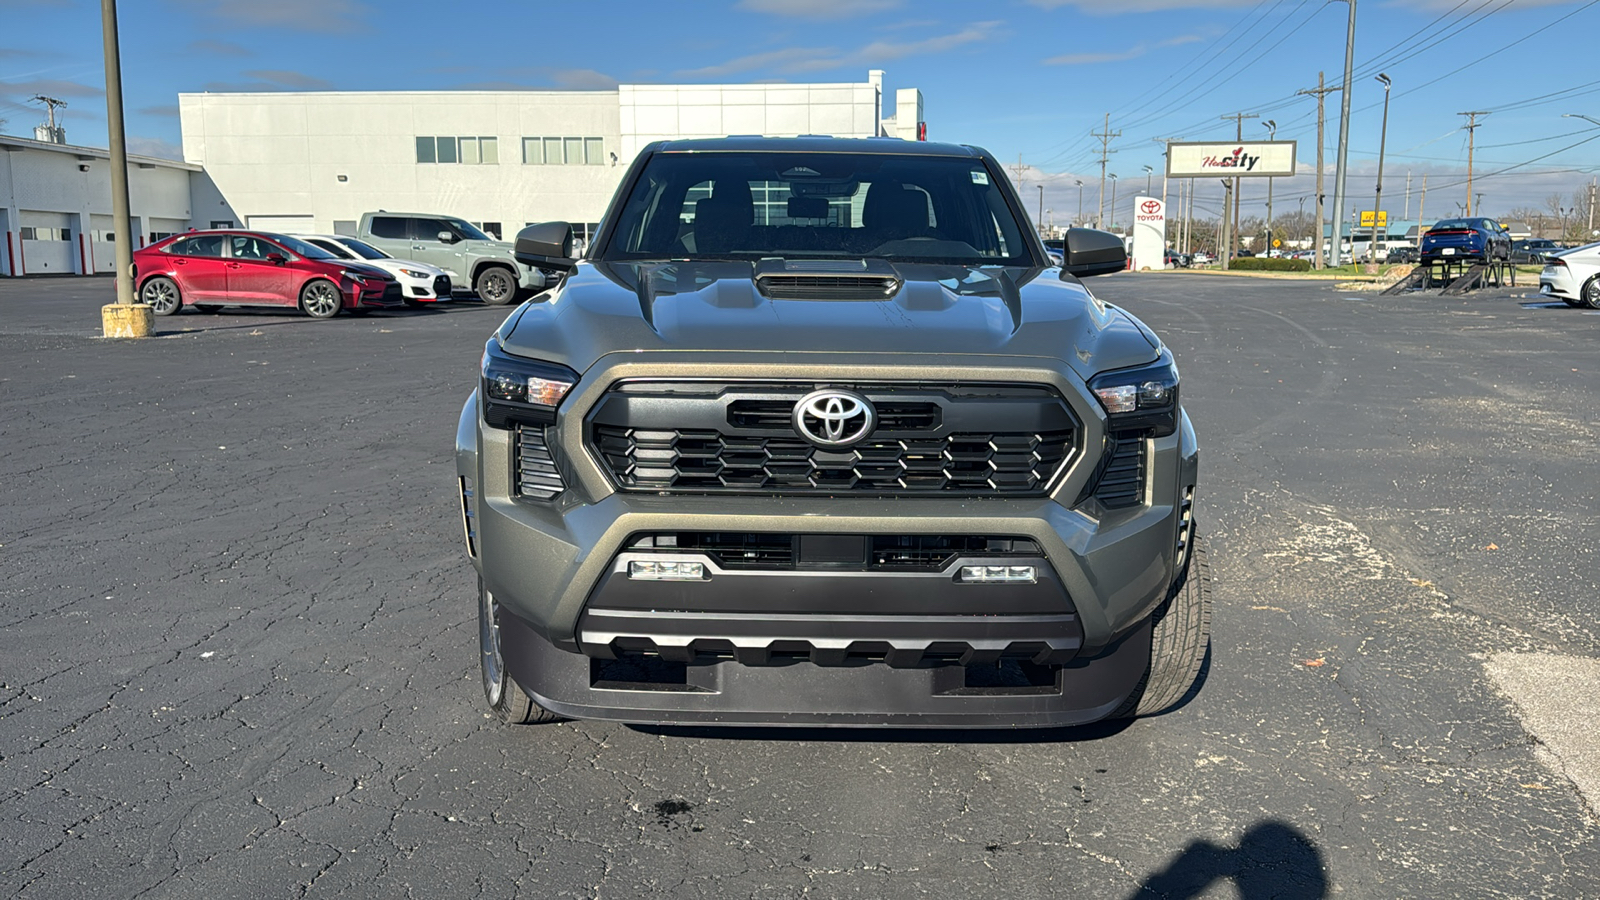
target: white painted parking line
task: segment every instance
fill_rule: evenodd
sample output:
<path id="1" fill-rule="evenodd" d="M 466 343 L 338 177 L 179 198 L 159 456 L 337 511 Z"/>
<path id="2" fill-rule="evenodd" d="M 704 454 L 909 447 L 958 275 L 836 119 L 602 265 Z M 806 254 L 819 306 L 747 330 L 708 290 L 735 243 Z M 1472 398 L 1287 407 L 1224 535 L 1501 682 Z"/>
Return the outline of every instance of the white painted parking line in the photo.
<path id="1" fill-rule="evenodd" d="M 1523 726 L 1554 755 L 1557 771 L 1572 781 L 1584 798 L 1591 812 L 1600 817 L 1600 724 L 1600 659 L 1543 653 L 1504 653 L 1492 654 L 1486 665 L 1489 675 L 1520 709 Z"/>

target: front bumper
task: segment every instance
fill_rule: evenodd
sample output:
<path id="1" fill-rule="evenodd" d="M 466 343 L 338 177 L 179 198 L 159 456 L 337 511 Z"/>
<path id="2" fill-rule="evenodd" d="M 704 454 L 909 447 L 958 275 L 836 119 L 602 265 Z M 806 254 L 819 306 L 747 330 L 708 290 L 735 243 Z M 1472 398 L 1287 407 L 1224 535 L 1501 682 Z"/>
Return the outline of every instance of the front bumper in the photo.
<path id="1" fill-rule="evenodd" d="M 618 492 L 583 446 L 581 422 L 612 382 L 633 375 L 667 376 L 680 360 L 644 359 L 588 376 L 561 409 L 557 448 L 566 490 L 545 502 L 517 497 L 514 433 L 484 425 L 476 394 L 463 406 L 457 433 L 458 476 L 471 499 L 463 504 L 469 555 L 506 615 L 500 634 L 509 672 L 542 706 L 565 715 L 639 722 L 969 726 L 1077 724 L 1105 717 L 1136 687 L 1149 659 L 1148 620 L 1179 571 L 1198 466 L 1198 445 L 1186 414 L 1176 434 L 1145 440 L 1144 503 L 1112 511 L 1076 502 L 1093 476 L 1099 452 L 1076 456 L 1046 496 L 1008 498 L 695 495 Z M 619 586 L 616 576 L 635 535 L 662 532 L 733 532 L 808 535 L 1000 535 L 1030 540 L 1038 546 L 1040 581 L 1057 587 L 1058 602 L 1022 599 L 1010 586 L 953 584 L 949 569 L 936 581 L 832 573 L 827 589 L 800 583 L 817 572 L 711 573 L 717 589 L 681 585 L 654 595 Z M 1081 383 L 1028 362 L 948 373 L 944 378 L 1051 383 L 1083 419 L 1083 447 L 1100 447 L 1107 425 Z M 686 671 L 662 690 L 606 676 L 604 667 L 637 649 Z M 1033 680 L 1010 692 L 968 685 L 970 673 L 1003 660 L 1046 668 L 1046 684 Z M 886 366 L 820 367 L 815 377 L 904 380 L 907 372 Z M 987 623 L 958 622 L 961 615 L 989 615 Z M 783 377 L 810 377 L 789 364 Z M 689 616 L 651 614 L 676 607 Z M 753 365 L 747 377 L 771 376 Z M 774 647 L 790 656 L 773 664 Z"/>
<path id="2" fill-rule="evenodd" d="M 1579 300 L 1579 287 L 1570 270 L 1563 267 L 1547 267 L 1541 271 L 1540 280 L 1540 294 L 1574 300 Z"/>

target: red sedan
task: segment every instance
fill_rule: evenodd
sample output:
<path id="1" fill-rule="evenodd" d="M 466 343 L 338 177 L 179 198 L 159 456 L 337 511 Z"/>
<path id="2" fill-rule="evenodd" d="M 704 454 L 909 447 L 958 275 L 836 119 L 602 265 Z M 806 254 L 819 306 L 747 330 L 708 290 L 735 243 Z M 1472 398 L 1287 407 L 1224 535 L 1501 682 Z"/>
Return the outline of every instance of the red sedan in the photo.
<path id="1" fill-rule="evenodd" d="M 312 244 L 283 235 L 242 231 L 208 231 L 179 234 L 134 252 L 134 263 L 138 298 L 160 316 L 175 314 L 185 303 L 205 312 L 224 305 L 294 306 L 313 318 L 330 318 L 343 309 L 361 315 L 369 309 L 403 307 L 400 284 L 380 269 L 340 259 Z"/>

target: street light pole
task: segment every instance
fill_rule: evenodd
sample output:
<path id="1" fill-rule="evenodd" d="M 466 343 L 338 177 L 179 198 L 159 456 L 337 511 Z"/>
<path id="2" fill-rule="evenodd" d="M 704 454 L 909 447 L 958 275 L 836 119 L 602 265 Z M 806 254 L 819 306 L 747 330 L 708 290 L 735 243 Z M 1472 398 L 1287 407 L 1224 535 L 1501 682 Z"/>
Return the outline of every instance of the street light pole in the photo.
<path id="1" fill-rule="evenodd" d="M 1037 229 L 1042 237 L 1044 233 L 1043 212 L 1043 185 L 1037 185 L 1039 196 L 1038 206 L 1039 216 L 1037 223 Z"/>
<path id="2" fill-rule="evenodd" d="M 1382 126 L 1380 137 L 1380 150 L 1373 215 L 1374 215 L 1372 232 L 1369 241 L 1369 262 L 1376 262 L 1377 237 L 1379 225 L 1379 219 L 1382 215 L 1381 199 L 1383 187 L 1383 173 L 1386 143 L 1387 116 L 1391 85 L 1391 79 L 1384 73 L 1379 73 L 1375 79 L 1384 85 L 1384 96 Z"/>
<path id="3" fill-rule="evenodd" d="M 1111 217 L 1111 227 L 1115 228 L 1117 182 L 1118 176 L 1114 173 L 1109 173 L 1108 177 L 1110 178 L 1112 187 L 1110 211 Z"/>
<path id="4" fill-rule="evenodd" d="M 1146 173 L 1147 181 L 1145 195 L 1150 196 L 1151 182 L 1153 172 L 1153 167 L 1147 165 L 1141 166 Z"/>
<path id="5" fill-rule="evenodd" d="M 1267 215 L 1266 222 L 1266 243 L 1265 250 L 1267 256 L 1271 256 L 1271 252 L 1273 248 L 1273 178 L 1269 176 L 1268 181 Z M 1269 141 L 1275 140 L 1276 122 L 1269 119 L 1262 123 L 1269 132 Z"/>
<path id="6" fill-rule="evenodd" d="M 109 158 L 113 216 L 116 304 L 102 308 L 102 327 L 107 337 L 148 337 L 153 329 L 152 309 L 146 305 L 136 305 L 132 282 L 132 238 L 118 33 L 116 0 L 102 0 L 101 4 L 109 147 Z"/>
<path id="7" fill-rule="evenodd" d="M 1333 254 L 1338 260 L 1342 247 L 1342 228 L 1344 213 L 1344 197 L 1347 173 L 1349 127 L 1353 87 L 1353 61 L 1357 5 L 1356 0 L 1345 0 L 1349 7 L 1344 77 L 1341 87 L 1341 116 L 1335 182 L 1334 212 L 1331 218 L 1333 223 Z"/>
<path id="8" fill-rule="evenodd" d="M 1083 190 L 1084 182 L 1080 179 L 1075 179 L 1075 183 L 1079 189 L 1078 208 L 1075 224 L 1080 227 L 1083 225 Z"/>

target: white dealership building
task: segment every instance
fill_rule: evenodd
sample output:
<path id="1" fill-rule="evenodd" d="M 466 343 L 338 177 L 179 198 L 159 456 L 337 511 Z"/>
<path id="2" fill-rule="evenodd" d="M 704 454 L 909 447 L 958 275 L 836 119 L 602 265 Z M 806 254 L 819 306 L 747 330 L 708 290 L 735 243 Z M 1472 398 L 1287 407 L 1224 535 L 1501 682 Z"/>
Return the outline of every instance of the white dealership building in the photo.
<path id="1" fill-rule="evenodd" d="M 887 110 L 882 71 L 874 70 L 860 83 L 695 85 L 628 84 L 606 91 L 422 91 L 221 93 L 179 94 L 183 161 L 140 159 L 129 164 L 137 246 L 170 231 L 186 228 L 245 227 L 284 232 L 350 232 L 363 212 L 382 210 L 458 215 L 506 239 L 533 221 L 572 221 L 582 236 L 594 228 L 627 166 L 644 146 L 656 140 L 730 135 L 892 137 L 915 140 L 925 136 L 922 94 L 915 88 L 899 89 Z M 30 241 L 18 260 L 0 267 L 0 274 L 109 271 L 109 179 L 105 151 L 0 136 L 0 147 L 13 152 L 0 159 L 0 224 L 8 242 Z"/>

